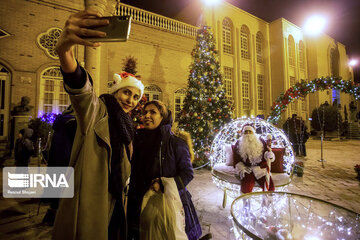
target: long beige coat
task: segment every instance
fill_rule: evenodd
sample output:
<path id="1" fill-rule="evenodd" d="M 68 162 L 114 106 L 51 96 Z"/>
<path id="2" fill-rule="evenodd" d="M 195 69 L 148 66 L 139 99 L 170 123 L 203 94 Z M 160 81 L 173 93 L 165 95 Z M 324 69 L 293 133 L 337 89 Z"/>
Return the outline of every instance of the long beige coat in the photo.
<path id="1" fill-rule="evenodd" d="M 74 167 L 74 198 L 65 198 L 61 200 L 54 226 L 53 239 L 64 240 L 78 239 L 91 240 L 108 240 L 108 227 L 115 201 L 108 191 L 108 175 L 111 170 L 109 167 L 109 162 L 111 158 L 111 151 L 107 110 L 105 105 L 95 94 L 91 85 L 88 80 L 83 89 L 70 89 L 67 85 L 65 87 L 70 96 L 71 102 L 75 110 L 78 127 L 76 133 L 70 161 L 70 166 Z M 122 171 L 122 180 L 121 185 L 124 188 L 130 175 L 130 163 L 125 153 L 123 159 L 121 159 Z"/>

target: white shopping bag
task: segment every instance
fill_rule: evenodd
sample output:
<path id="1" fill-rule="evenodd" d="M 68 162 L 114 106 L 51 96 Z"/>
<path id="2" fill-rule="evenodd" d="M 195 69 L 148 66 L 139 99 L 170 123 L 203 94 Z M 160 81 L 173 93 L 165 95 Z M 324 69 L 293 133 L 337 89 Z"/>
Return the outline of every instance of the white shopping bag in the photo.
<path id="1" fill-rule="evenodd" d="M 152 190 L 148 190 L 144 196 L 141 209 L 140 222 L 140 240 L 151 240 L 155 239 L 160 240 L 188 240 L 187 236 L 185 232 L 185 216 L 183 207 L 176 184 L 174 178 L 170 178 L 160 177 L 164 186 L 164 193 L 157 193 Z"/>

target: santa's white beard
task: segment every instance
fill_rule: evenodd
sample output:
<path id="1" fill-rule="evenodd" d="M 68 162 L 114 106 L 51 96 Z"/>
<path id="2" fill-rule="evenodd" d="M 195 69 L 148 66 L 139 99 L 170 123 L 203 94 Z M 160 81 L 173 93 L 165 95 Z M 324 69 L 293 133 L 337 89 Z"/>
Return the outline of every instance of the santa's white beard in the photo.
<path id="1" fill-rule="evenodd" d="M 254 134 L 245 134 L 240 138 L 239 145 L 239 153 L 242 158 L 245 162 L 247 158 L 248 158 L 251 164 L 251 165 L 255 165 L 258 163 L 260 163 L 262 159 L 263 145 L 259 138 Z"/>

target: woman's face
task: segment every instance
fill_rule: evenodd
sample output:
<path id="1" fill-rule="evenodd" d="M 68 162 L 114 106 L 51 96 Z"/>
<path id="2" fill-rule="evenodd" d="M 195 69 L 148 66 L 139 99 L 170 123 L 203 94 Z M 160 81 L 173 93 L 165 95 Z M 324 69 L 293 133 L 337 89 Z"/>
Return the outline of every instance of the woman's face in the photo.
<path id="1" fill-rule="evenodd" d="M 160 124 L 163 118 L 160 113 L 160 112 L 156 106 L 152 104 L 145 106 L 144 117 L 144 127 L 149 130 L 153 130 L 157 128 Z"/>
<path id="2" fill-rule="evenodd" d="M 139 101 L 140 99 L 140 93 L 141 93 L 139 89 L 135 87 L 129 86 L 130 87 L 125 87 L 118 90 L 114 95 L 120 105 L 124 111 L 126 113 L 127 113 L 134 109 Z"/>

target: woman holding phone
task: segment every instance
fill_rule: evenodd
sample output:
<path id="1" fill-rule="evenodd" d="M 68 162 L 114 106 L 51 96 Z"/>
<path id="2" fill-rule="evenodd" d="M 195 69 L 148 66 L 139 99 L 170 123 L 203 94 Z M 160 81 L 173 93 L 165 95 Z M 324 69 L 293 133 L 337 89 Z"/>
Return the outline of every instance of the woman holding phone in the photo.
<path id="1" fill-rule="evenodd" d="M 97 97 L 91 83 L 91 76 L 78 63 L 75 58 L 73 49 L 76 44 L 93 47 L 99 46 L 101 44 L 88 41 L 84 37 L 103 37 L 107 34 L 91 28 L 107 25 L 109 20 L 99 19 L 100 15 L 92 11 L 81 11 L 70 16 L 66 22 L 62 33 L 56 46 L 56 51 L 59 56 L 64 82 L 64 86 L 70 97 L 71 103 L 74 109 L 77 123 L 77 128 L 70 160 L 70 166 L 74 168 L 74 197 L 61 199 L 54 226 L 53 239 L 94 239 L 98 240 L 117 239 L 126 239 L 126 220 L 124 208 L 124 192 L 130 173 L 130 160 L 132 153 L 132 142 L 134 135 L 132 120 L 128 114 L 137 104 L 143 94 L 144 86 L 135 76 L 127 73 L 115 74 L 109 90 L 111 94 L 105 94 Z"/>

